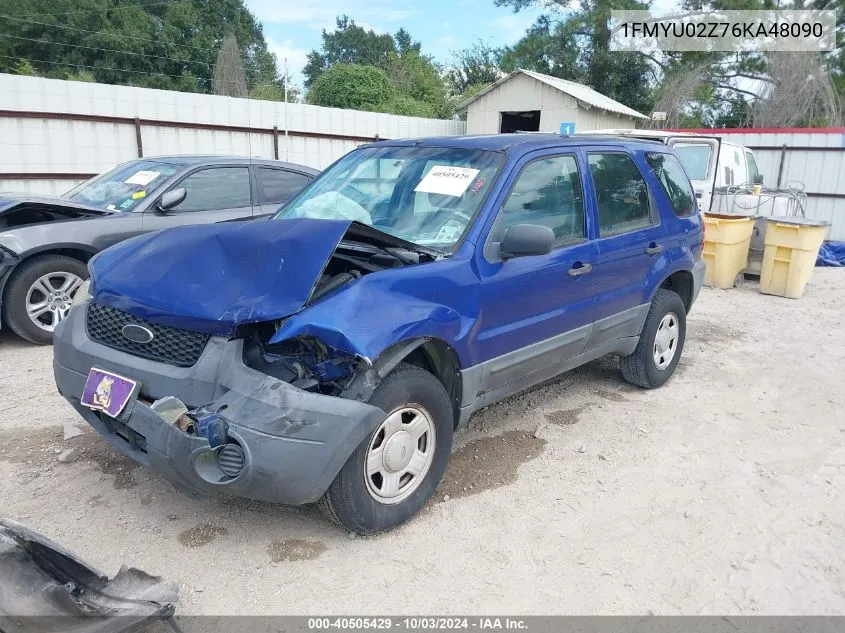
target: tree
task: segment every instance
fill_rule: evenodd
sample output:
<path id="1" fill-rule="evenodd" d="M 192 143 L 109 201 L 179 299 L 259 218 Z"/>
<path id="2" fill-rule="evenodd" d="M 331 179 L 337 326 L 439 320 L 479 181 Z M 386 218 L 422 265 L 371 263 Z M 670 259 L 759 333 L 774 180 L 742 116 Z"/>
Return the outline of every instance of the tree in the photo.
<path id="1" fill-rule="evenodd" d="M 285 101 L 285 76 L 278 79 L 257 85 L 249 93 L 250 98 L 262 100 L 279 101 Z M 301 91 L 288 74 L 287 80 L 287 102 L 291 103 L 300 101 L 301 96 Z"/>
<path id="2" fill-rule="evenodd" d="M 225 35 L 232 33 L 239 44 L 248 90 L 276 76 L 275 59 L 268 50 L 261 26 L 240 0 L 180 0 L 176 2 L 129 2 L 113 0 L 0 0 L 0 30 L 6 37 L 0 37 L 0 72 L 9 72 L 17 59 L 28 59 L 39 74 L 60 79 L 82 71 L 90 72 L 97 82 L 210 93 L 214 65 Z"/>
<path id="3" fill-rule="evenodd" d="M 496 81 L 504 75 L 500 67 L 503 50 L 492 47 L 480 39 L 470 47 L 454 53 L 452 68 L 445 73 L 451 89 L 454 94 L 464 94 L 472 87 L 480 85 L 485 86 Z"/>
<path id="4" fill-rule="evenodd" d="M 336 19 L 337 28 L 332 32 L 322 31 L 322 48 L 308 53 L 308 62 L 304 70 L 306 86 L 313 89 L 321 82 L 320 92 L 313 97 L 309 94 L 309 102 L 327 101 L 326 94 L 336 95 L 335 88 L 329 89 L 322 77 L 338 65 L 349 65 L 377 69 L 388 79 L 391 86 L 390 93 L 385 93 L 379 101 L 355 98 L 358 103 L 368 102 L 372 106 L 357 108 L 419 116 L 447 118 L 452 115 L 451 103 L 447 96 L 447 86 L 440 69 L 430 56 L 422 54 L 420 42 L 415 41 L 407 30 L 400 28 L 394 35 L 377 33 L 363 28 L 345 15 Z M 346 81 L 350 71 L 346 70 L 331 75 L 332 79 Z M 335 96 L 327 100 L 337 103 Z"/>
<path id="5" fill-rule="evenodd" d="M 212 94 L 236 97 L 247 97 L 246 77 L 241 58 L 237 41 L 234 35 L 228 34 L 223 40 L 212 74 Z"/>
<path id="6" fill-rule="evenodd" d="M 305 87 L 310 87 L 328 68 L 335 64 L 346 64 L 367 65 L 382 68 L 387 62 L 389 54 L 398 52 L 393 37 L 389 34 L 377 34 L 358 25 L 345 14 L 336 18 L 336 28 L 333 32 L 322 31 L 322 49 L 309 52 L 307 56 L 308 61 L 303 71 Z M 407 33 L 402 28 L 403 38 Z M 406 45 L 414 47 L 409 41 Z"/>
<path id="7" fill-rule="evenodd" d="M 647 9 L 649 4 L 636 0 L 533 0 L 496 0 L 497 6 L 511 6 L 516 11 L 535 4 L 549 8 L 550 13 L 541 17 L 518 43 L 506 49 L 502 55 L 503 70 L 512 70 L 518 66 L 585 84 L 605 95 L 641 112 L 649 112 L 652 102 L 651 92 L 657 77 L 650 60 L 642 54 L 611 51 L 609 23 L 611 9 Z"/>
<path id="8" fill-rule="evenodd" d="M 310 103 L 321 106 L 373 111 L 383 111 L 384 106 L 396 96 L 396 90 L 383 70 L 374 67 L 342 63 L 333 65 L 319 76 L 308 92 L 308 99 Z"/>
<path id="9" fill-rule="evenodd" d="M 39 75 L 35 68 L 28 60 L 24 59 L 20 59 L 14 65 L 11 70 L 13 74 L 25 76 L 39 76 Z"/>

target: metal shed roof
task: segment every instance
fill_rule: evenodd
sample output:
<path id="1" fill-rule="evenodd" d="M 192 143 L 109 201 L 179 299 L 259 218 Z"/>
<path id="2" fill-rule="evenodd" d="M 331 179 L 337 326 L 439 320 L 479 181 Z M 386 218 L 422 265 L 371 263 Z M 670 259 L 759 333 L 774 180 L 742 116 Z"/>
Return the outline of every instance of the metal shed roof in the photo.
<path id="1" fill-rule="evenodd" d="M 506 82 L 518 74 L 523 74 L 548 85 L 574 98 L 578 101 L 592 107 L 634 118 L 647 119 L 648 117 L 584 85 L 533 71 L 522 69 L 518 69 L 503 77 L 475 95 L 460 104 L 457 109 L 462 112 L 473 102 Z"/>

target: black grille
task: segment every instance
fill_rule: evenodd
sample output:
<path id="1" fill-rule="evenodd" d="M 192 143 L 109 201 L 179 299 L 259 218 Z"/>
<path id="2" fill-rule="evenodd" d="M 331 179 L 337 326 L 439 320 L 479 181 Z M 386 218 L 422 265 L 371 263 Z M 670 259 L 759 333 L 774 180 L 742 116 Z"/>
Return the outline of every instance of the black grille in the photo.
<path id="1" fill-rule="evenodd" d="M 112 307 L 91 302 L 88 306 L 86 323 L 89 337 L 93 340 L 112 348 L 145 358 L 183 367 L 191 366 L 196 363 L 205 347 L 209 338 L 207 334 L 156 324 L 136 317 Z M 148 343 L 137 343 L 125 337 L 121 331 L 126 324 L 138 324 L 150 330 L 155 337 Z"/>

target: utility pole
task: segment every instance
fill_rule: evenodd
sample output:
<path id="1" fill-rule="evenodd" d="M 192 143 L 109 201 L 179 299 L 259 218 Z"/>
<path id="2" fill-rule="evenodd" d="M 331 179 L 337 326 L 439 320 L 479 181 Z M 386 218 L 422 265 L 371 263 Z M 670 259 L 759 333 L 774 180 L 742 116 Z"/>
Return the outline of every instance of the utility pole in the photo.
<path id="1" fill-rule="evenodd" d="M 288 107 L 288 62 L 287 58 L 284 58 L 284 122 L 285 144 L 285 161 L 289 162 L 289 152 L 288 148 L 289 144 L 287 115 Z"/>

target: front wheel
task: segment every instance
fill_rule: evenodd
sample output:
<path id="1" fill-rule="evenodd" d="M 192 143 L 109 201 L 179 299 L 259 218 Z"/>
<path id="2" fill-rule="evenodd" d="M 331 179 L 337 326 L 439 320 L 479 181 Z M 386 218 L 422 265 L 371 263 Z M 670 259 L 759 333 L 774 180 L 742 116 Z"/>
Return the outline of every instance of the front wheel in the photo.
<path id="1" fill-rule="evenodd" d="M 661 386 L 672 376 L 679 361 L 684 346 L 686 325 L 686 311 L 684 303 L 678 294 L 670 290 L 661 288 L 656 293 L 653 299 L 641 333 L 637 347 L 631 355 L 622 358 L 620 363 L 623 376 L 628 382 L 644 388 L 656 388 Z"/>
<path id="2" fill-rule="evenodd" d="M 362 442 L 346 463 L 318 504 L 324 515 L 332 521 L 358 533 L 369 534 L 388 530 L 404 523 L 420 510 L 436 489 L 445 470 L 451 450 L 454 422 L 450 399 L 442 384 L 429 372 L 409 364 L 400 364 L 374 392 L 369 403 L 387 412 L 385 420 Z"/>

